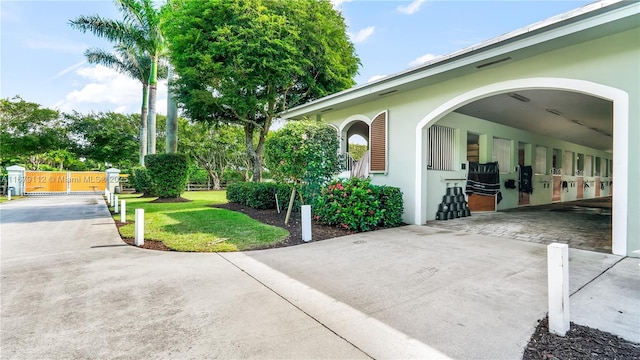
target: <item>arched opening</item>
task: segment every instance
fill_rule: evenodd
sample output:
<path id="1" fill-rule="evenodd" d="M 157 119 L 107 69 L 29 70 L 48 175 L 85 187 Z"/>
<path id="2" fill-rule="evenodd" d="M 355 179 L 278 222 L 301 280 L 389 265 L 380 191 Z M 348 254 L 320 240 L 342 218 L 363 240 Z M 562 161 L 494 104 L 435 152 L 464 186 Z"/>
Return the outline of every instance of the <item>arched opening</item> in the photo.
<path id="1" fill-rule="evenodd" d="M 493 105 L 492 123 L 500 123 L 500 116 L 496 114 L 509 106 L 503 105 L 496 108 L 496 103 L 490 103 L 506 97 L 525 106 L 531 96 L 543 95 L 558 100 L 558 91 L 566 96 L 565 103 L 571 98 L 591 99 L 595 103 L 608 105 L 612 120 L 610 126 L 612 133 L 603 125 L 597 127 L 584 120 L 577 119 L 556 109 L 552 106 L 541 109 L 545 114 L 557 117 L 556 123 L 566 127 L 562 135 L 569 142 L 577 143 L 588 134 L 598 141 L 608 141 L 612 144 L 613 162 L 626 164 L 628 159 L 628 141 L 626 137 L 628 126 L 628 95 L 621 90 L 581 80 L 550 78 L 534 78 L 509 81 L 490 85 L 467 92 L 452 99 L 428 114 L 416 127 L 416 196 L 415 209 L 416 223 L 423 224 L 427 221 L 427 205 L 441 201 L 435 197 L 429 198 L 426 163 L 430 155 L 428 132 L 431 127 L 454 113 L 477 117 L 491 117 L 486 113 Z M 575 178 L 575 182 L 568 185 L 575 188 L 575 199 L 579 198 L 577 189 L 587 190 L 586 184 L 594 187 L 590 191 L 604 187 L 604 183 L 597 183 L 596 180 L 611 175 L 612 166 L 607 166 L 611 161 L 603 156 L 589 156 L 573 149 L 556 149 L 551 146 L 537 148 L 535 142 L 522 138 L 518 139 L 500 138 L 489 131 L 488 134 L 480 134 L 478 141 L 481 149 L 480 160 L 488 162 L 496 159 L 492 147 L 502 147 L 513 152 L 505 157 L 507 164 L 504 169 L 506 174 L 515 172 L 515 165 L 521 161 L 529 164 L 535 170 L 535 166 L 545 166 L 544 173 L 551 178 L 556 173 Z M 616 193 L 616 200 L 613 204 L 613 225 L 611 249 L 614 254 L 627 255 L 627 171 L 625 166 L 616 166 L 616 178 L 609 193 Z M 541 125 L 533 121 L 529 121 L 524 113 L 516 113 L 516 119 L 507 125 L 526 129 L 544 135 L 544 129 L 528 129 L 528 127 Z M 571 167 L 571 175 L 567 174 L 568 169 L 558 169 L 560 163 L 562 168 Z M 466 141 L 466 132 L 459 131 L 459 135 Z M 538 186 L 553 186 L 551 179 L 548 184 L 541 184 Z M 593 142 L 590 146 L 602 148 L 603 144 L 597 145 Z M 613 140 L 614 133 L 622 135 Z M 601 159 L 597 165 L 597 157 Z M 571 104 L 575 109 L 577 104 Z M 613 183 L 607 179 L 608 184 Z"/>
<path id="2" fill-rule="evenodd" d="M 369 125 L 363 121 L 355 121 L 348 127 L 347 132 L 347 136 L 346 151 L 355 161 L 359 161 L 367 150 L 369 149 Z"/>

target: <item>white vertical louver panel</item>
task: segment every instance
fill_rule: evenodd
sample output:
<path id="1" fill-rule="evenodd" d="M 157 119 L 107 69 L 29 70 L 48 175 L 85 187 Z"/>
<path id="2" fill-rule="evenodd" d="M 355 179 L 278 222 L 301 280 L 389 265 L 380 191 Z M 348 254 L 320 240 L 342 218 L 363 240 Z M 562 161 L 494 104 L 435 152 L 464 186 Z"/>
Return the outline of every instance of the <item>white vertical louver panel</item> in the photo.
<path id="1" fill-rule="evenodd" d="M 574 153 L 570 151 L 565 151 L 563 157 L 563 169 L 564 175 L 573 175 Z"/>
<path id="2" fill-rule="evenodd" d="M 546 168 L 547 148 L 543 146 L 536 146 L 535 172 L 537 174 L 546 174 L 547 169 Z"/>
<path id="3" fill-rule="evenodd" d="M 497 161 L 500 169 L 500 173 L 507 173 L 511 172 L 511 140 L 493 137 L 493 161 Z"/>
<path id="4" fill-rule="evenodd" d="M 429 158 L 428 168 L 435 170 L 454 170 L 455 135 L 455 129 L 442 126 L 433 125 L 429 129 L 428 133 L 429 141 Z"/>
<path id="5" fill-rule="evenodd" d="M 593 176 L 593 171 L 592 173 L 593 165 L 593 157 L 589 155 L 587 155 L 585 156 L 584 165 L 584 176 Z"/>

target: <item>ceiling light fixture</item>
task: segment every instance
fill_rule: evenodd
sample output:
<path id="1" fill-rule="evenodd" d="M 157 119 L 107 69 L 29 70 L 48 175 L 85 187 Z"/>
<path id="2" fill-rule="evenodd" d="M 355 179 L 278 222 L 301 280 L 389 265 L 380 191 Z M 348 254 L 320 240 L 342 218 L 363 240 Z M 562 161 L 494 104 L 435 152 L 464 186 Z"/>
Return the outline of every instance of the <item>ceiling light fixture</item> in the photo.
<path id="1" fill-rule="evenodd" d="M 583 121 L 579 120 L 572 119 L 571 121 L 579 125 L 585 125 L 585 123 Z M 595 130 L 594 128 L 593 130 Z M 598 131 L 597 129 L 596 131 Z"/>
<path id="2" fill-rule="evenodd" d="M 515 93 L 508 93 L 508 97 L 509 96 L 517 100 L 524 102 L 529 102 L 530 100 L 530 99 L 519 94 Z"/>
<path id="3" fill-rule="evenodd" d="M 563 115 L 561 114 L 563 113 L 555 109 L 546 109 L 546 111 L 555 115 L 559 116 Z"/>

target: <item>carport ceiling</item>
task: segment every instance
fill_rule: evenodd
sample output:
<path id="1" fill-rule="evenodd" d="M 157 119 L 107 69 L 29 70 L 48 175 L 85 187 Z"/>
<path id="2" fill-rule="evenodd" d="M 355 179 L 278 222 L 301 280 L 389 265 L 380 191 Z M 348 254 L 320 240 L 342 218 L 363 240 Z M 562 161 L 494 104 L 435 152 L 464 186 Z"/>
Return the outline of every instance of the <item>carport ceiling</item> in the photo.
<path id="1" fill-rule="evenodd" d="M 471 103 L 459 108 L 456 112 L 546 136 L 605 151 L 612 151 L 613 145 L 613 105 L 611 101 L 606 100 L 583 94 L 557 90 L 524 90 L 513 93 L 494 95 Z"/>

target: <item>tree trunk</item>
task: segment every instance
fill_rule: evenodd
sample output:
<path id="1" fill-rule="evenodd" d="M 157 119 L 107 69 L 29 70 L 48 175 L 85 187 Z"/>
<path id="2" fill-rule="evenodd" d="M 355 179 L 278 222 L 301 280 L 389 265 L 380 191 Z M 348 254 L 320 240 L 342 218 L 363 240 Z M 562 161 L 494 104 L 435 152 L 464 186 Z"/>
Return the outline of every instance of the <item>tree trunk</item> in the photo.
<path id="1" fill-rule="evenodd" d="M 256 162 L 258 164 L 257 168 L 259 179 L 261 179 L 257 181 L 261 181 L 262 177 L 262 159 L 264 151 L 264 146 L 265 142 L 272 120 L 269 115 L 265 121 L 264 127 L 260 131 L 258 142 L 255 152 L 256 156 L 255 156 L 254 171 L 254 179 L 256 175 Z M 270 103 L 269 107 L 271 108 L 274 106 Z"/>
<path id="2" fill-rule="evenodd" d="M 221 190 L 220 181 L 220 177 L 218 173 L 212 169 L 210 168 L 206 168 L 207 172 L 208 172 L 209 178 L 213 180 L 214 186 L 213 190 Z"/>
<path id="3" fill-rule="evenodd" d="M 255 130 L 255 125 L 248 123 L 244 125 L 245 135 L 245 139 L 246 143 L 247 153 L 250 163 L 252 171 L 252 182 L 261 182 L 261 158 L 254 147 L 253 138 L 253 134 Z"/>
<path id="4" fill-rule="evenodd" d="M 157 65 L 158 61 L 157 57 L 152 57 L 151 70 L 149 81 L 149 89 L 148 132 L 148 154 L 156 154 L 156 101 L 157 79 Z"/>
<path id="5" fill-rule="evenodd" d="M 148 99 L 148 85 L 143 84 L 143 91 L 141 111 L 140 124 L 140 135 L 139 139 L 140 143 L 140 153 L 139 160 L 140 166 L 145 166 L 144 158 L 147 153 L 147 136 L 148 129 L 147 119 L 148 113 L 147 115 L 148 107 L 147 109 Z"/>
<path id="6" fill-rule="evenodd" d="M 170 87 L 172 83 L 173 70 L 170 64 L 168 66 L 168 92 L 167 105 L 166 128 L 166 134 L 165 153 L 177 153 L 178 139 L 178 130 L 177 109 L 177 105 L 172 91 Z"/>

